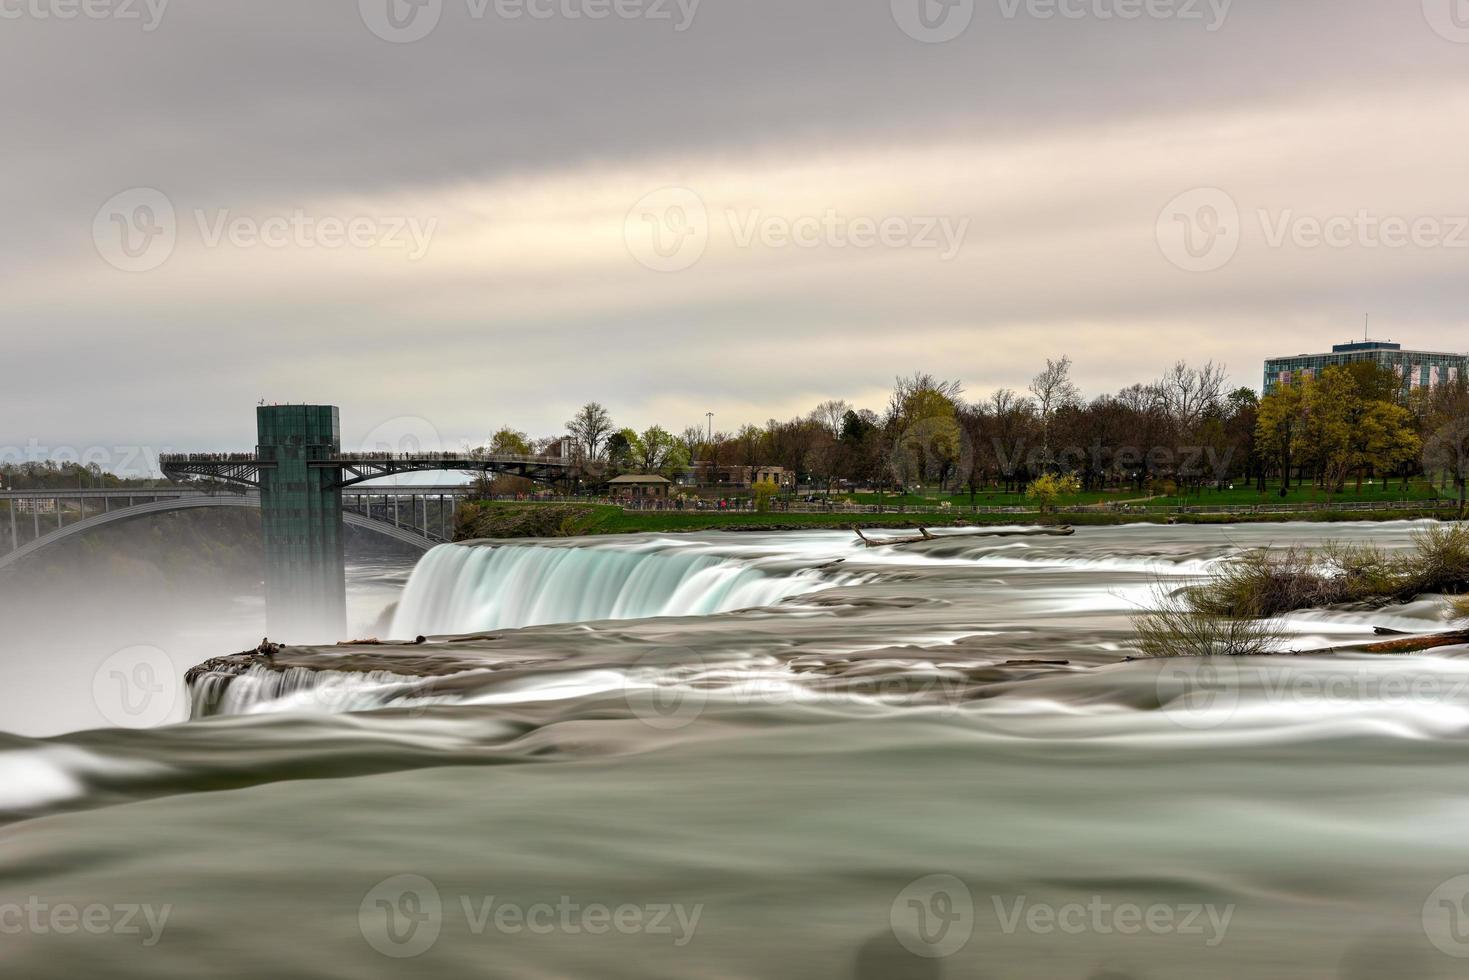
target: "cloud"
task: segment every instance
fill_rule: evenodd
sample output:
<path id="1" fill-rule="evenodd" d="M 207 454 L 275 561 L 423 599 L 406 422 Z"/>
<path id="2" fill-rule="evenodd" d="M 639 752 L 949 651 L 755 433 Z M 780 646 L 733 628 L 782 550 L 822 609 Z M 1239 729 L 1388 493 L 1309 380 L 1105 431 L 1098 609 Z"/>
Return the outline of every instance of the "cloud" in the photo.
<path id="1" fill-rule="evenodd" d="M 1453 220 L 1461 205 L 1467 90 L 1459 77 L 1465 49 L 1434 34 L 1419 13 L 1359 2 L 1236 7 L 1215 35 L 1177 23 L 1011 19 L 983 3 L 969 32 L 946 45 L 919 45 L 899 32 L 884 5 L 705 2 L 690 30 L 676 36 L 645 22 L 478 22 L 450 3 L 436 32 L 414 45 L 377 40 L 348 5 L 179 6 L 148 36 L 110 24 L 12 23 L 0 41 L 10 80 L 47 78 L 13 108 L 14 176 L 0 197 L 12 219 L 0 233 L 0 320 L 15 357 L 41 368 L 12 378 L 0 398 L 11 428 L 0 442 L 152 439 L 175 447 L 247 446 L 256 399 L 338 401 L 349 433 L 402 414 L 430 417 L 450 441 L 481 437 L 502 423 L 549 434 L 585 399 L 606 402 L 623 422 L 681 428 L 716 410 L 721 428 L 802 412 L 829 396 L 877 406 L 891 376 L 920 368 L 962 378 L 976 397 L 995 385 L 1022 386 L 1045 356 L 1069 351 L 1090 394 L 1155 375 L 1177 357 L 1228 362 L 1237 383 L 1255 383 L 1263 356 L 1342 340 L 1369 310 L 1402 341 L 1439 349 L 1463 346 L 1463 250 L 1271 245 L 1271 229 L 1340 216 Z M 105 263 L 91 237 L 99 205 L 130 186 L 162 189 L 178 213 L 178 241 L 159 269 L 130 275 Z M 1158 247 L 1158 215 L 1180 192 L 1219 187 L 1237 204 L 1242 231 L 1234 260 L 1207 274 L 1183 272 Z M 649 269 L 639 203 L 668 186 L 687 189 L 702 207 L 701 250 L 680 272 Z M 357 220 L 372 231 L 356 245 L 332 244 Z M 285 226 L 278 248 L 253 241 Z"/>

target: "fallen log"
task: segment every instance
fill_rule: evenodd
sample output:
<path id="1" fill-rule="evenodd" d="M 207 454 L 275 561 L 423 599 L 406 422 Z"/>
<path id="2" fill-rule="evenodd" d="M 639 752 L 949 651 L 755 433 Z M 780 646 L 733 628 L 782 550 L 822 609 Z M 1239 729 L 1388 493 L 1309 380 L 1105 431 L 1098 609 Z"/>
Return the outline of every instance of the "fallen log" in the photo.
<path id="1" fill-rule="evenodd" d="M 882 547 L 918 543 L 937 539 L 932 533 L 923 528 L 919 528 L 920 536 L 878 540 L 869 539 L 860 528 L 853 528 L 859 538 L 868 548 Z"/>
<path id="2" fill-rule="evenodd" d="M 956 536 L 959 541 L 974 538 L 1017 537 L 1051 536 L 1060 537 L 1073 536 L 1076 530 L 1068 525 L 1055 527 L 1039 527 L 1003 530 L 982 531 Z M 938 536 L 923 528 L 919 528 L 920 536 L 914 536 L 888 539 L 873 539 L 866 536 L 860 527 L 853 527 L 854 531 L 867 548 L 885 547 L 914 544 L 938 540 Z"/>
<path id="3" fill-rule="evenodd" d="M 1372 653 L 1411 653 L 1451 646 L 1469 644 L 1469 630 L 1459 630 L 1446 633 L 1412 636 L 1366 645 L 1357 649 Z"/>

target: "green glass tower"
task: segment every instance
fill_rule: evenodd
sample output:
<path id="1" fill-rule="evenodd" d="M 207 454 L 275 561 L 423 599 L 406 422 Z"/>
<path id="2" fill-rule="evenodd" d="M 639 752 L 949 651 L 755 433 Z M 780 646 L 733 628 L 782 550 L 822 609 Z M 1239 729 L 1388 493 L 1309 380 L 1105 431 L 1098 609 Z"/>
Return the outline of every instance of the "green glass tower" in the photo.
<path id="1" fill-rule="evenodd" d="M 268 630 L 273 641 L 293 643 L 339 639 L 345 632 L 345 575 L 340 467 L 308 465 L 333 459 L 340 454 L 340 414 L 335 406 L 281 405 L 257 407 L 258 455 L 263 465 L 260 472 Z"/>

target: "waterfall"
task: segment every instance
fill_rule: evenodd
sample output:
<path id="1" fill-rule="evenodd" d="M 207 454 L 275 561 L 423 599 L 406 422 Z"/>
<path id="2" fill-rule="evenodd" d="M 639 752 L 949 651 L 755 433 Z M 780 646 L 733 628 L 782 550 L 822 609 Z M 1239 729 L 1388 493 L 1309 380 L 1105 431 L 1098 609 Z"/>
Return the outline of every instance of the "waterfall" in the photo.
<path id="1" fill-rule="evenodd" d="M 191 717 L 195 719 L 220 715 L 242 715 L 268 711 L 325 714 L 371 710 L 386 706 L 412 706 L 446 700 L 433 694 L 434 679 L 378 671 L 360 672 L 319 671 L 296 668 L 281 671 L 255 666 L 238 675 L 206 674 L 191 682 Z"/>
<path id="2" fill-rule="evenodd" d="M 414 570 L 392 622 L 393 637 L 473 632 L 559 623 L 672 616 L 696 616 L 765 606 L 833 584 L 813 571 L 771 567 L 771 563 L 731 557 L 667 542 L 641 543 L 631 546 L 624 544 L 571 547 L 535 545 L 442 545 L 429 552 Z"/>

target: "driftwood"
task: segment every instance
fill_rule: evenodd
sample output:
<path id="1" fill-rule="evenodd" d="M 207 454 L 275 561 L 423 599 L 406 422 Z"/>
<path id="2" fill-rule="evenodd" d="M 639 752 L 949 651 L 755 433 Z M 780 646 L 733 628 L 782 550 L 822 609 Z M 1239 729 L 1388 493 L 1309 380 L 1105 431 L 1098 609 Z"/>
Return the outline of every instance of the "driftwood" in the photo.
<path id="1" fill-rule="evenodd" d="M 982 531 L 977 533 L 962 535 L 961 540 L 979 537 L 1020 537 L 1053 536 L 1062 537 L 1075 535 L 1074 527 L 1067 525 L 1055 527 L 1042 527 L 1006 530 Z M 867 548 L 886 547 L 920 543 L 939 539 L 925 528 L 919 528 L 920 536 L 878 540 L 867 537 L 859 527 L 852 528 Z"/>
<path id="2" fill-rule="evenodd" d="M 1353 648 L 1372 653 L 1411 653 L 1451 646 L 1469 644 L 1469 630 L 1460 630 L 1446 633 L 1410 636 Z"/>
<path id="3" fill-rule="evenodd" d="M 936 539 L 932 533 L 923 528 L 919 528 L 920 536 L 878 540 L 869 539 L 860 528 L 853 528 L 859 538 L 868 548 L 892 546 L 919 543 Z"/>

